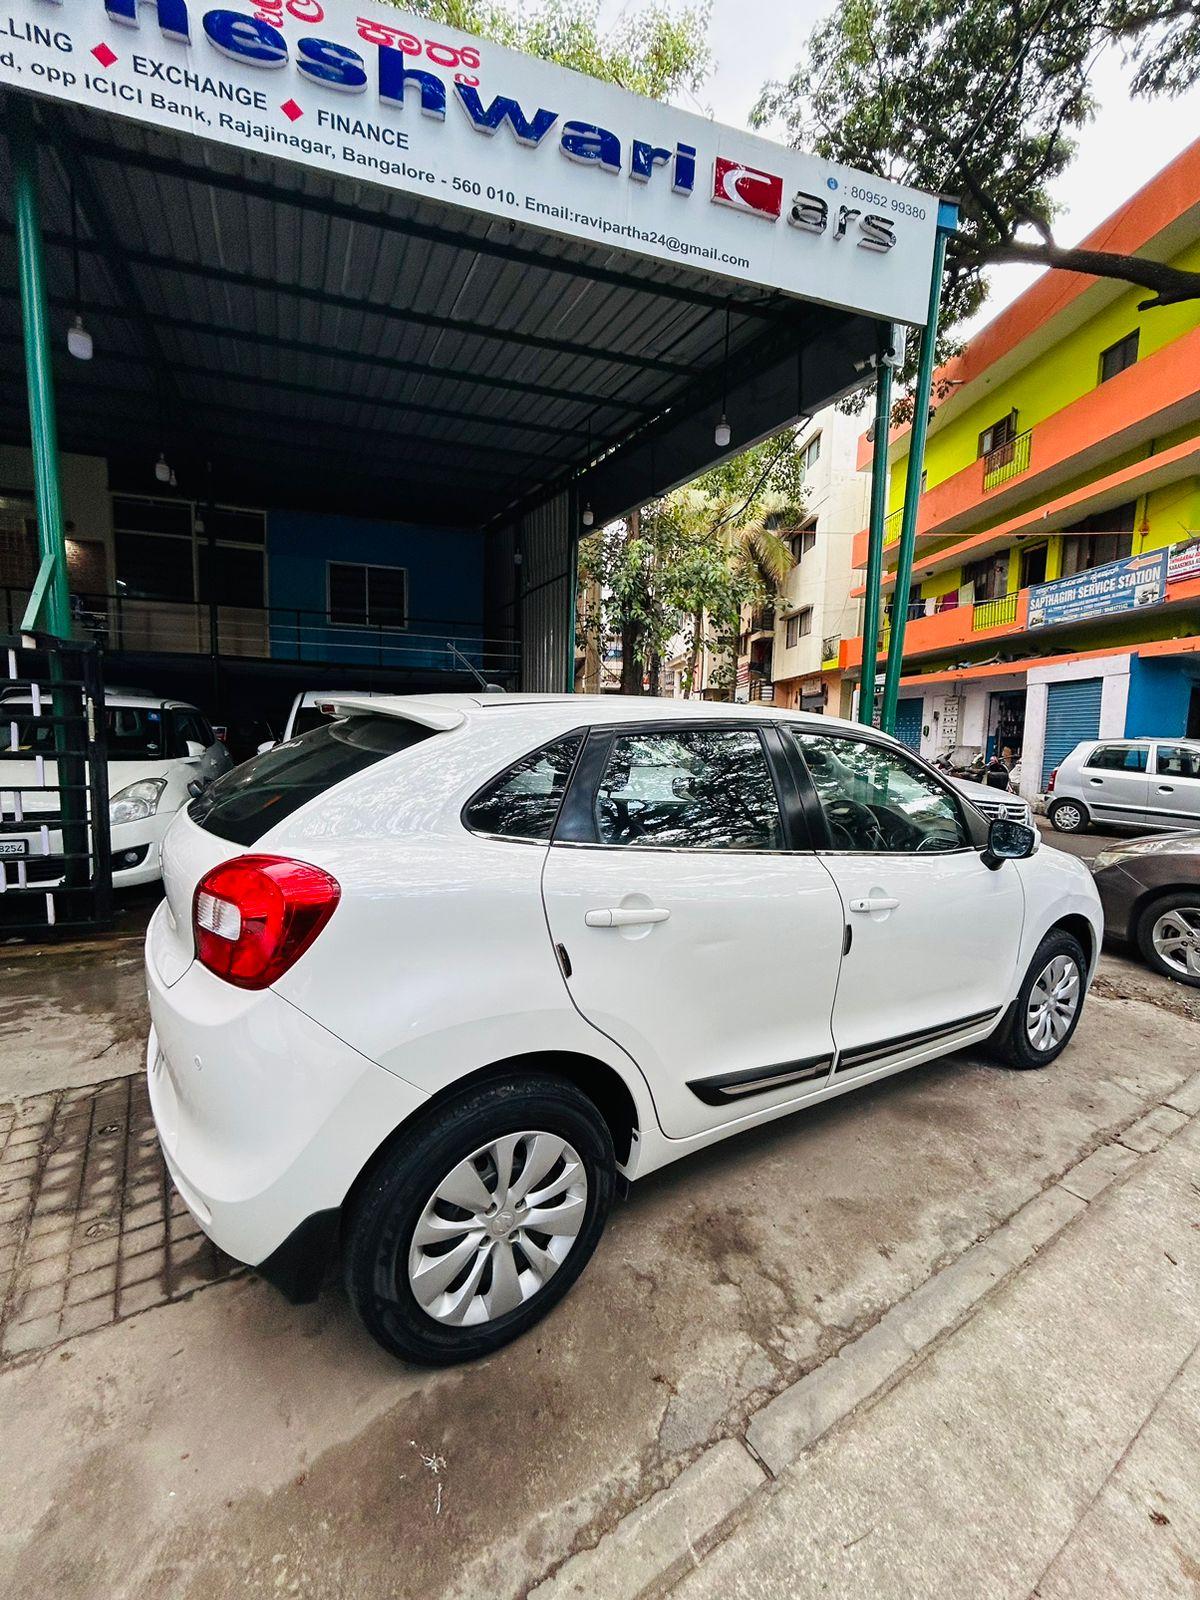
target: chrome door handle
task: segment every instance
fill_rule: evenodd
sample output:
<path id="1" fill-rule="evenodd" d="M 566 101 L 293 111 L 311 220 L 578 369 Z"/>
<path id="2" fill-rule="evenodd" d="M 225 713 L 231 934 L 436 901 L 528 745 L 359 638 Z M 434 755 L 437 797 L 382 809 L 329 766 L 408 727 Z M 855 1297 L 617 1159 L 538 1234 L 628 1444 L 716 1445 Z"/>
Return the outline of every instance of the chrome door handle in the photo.
<path id="1" fill-rule="evenodd" d="M 899 898 L 887 896 L 873 897 L 854 899 L 849 902 L 850 912 L 865 913 L 895 909 L 900 905 Z"/>
<path id="2" fill-rule="evenodd" d="M 612 927 L 624 927 L 665 922 L 670 916 L 669 910 L 656 908 L 613 908 L 586 911 L 584 919 L 586 926 L 599 928 Z"/>

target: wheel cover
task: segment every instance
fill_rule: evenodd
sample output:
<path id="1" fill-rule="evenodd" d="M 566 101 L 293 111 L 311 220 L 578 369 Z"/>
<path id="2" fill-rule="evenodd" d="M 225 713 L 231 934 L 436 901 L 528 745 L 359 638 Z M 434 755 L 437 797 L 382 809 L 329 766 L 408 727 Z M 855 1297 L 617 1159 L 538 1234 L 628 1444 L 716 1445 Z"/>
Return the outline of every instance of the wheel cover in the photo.
<path id="1" fill-rule="evenodd" d="M 1200 903 L 1195 905 L 1177 907 L 1163 913 L 1157 918 L 1151 931 L 1151 942 L 1156 953 L 1165 965 L 1182 976 L 1192 979 L 1200 979 Z"/>
<path id="2" fill-rule="evenodd" d="M 586 1171 L 576 1150 L 560 1135 L 533 1130 L 506 1134 L 480 1147 L 457 1165 L 440 1182 L 423 1209 L 415 1227 L 408 1255 L 408 1282 L 416 1301 L 431 1318 L 447 1326 L 471 1326 L 489 1322 L 521 1307 L 548 1282 L 574 1247 L 586 1216 L 588 1187 Z"/>
<path id="3" fill-rule="evenodd" d="M 1078 827 L 1082 821 L 1082 813 L 1079 807 L 1069 802 L 1056 807 L 1052 821 L 1067 830 L 1072 830 Z"/>
<path id="4" fill-rule="evenodd" d="M 1079 1008 L 1082 994 L 1081 974 L 1077 963 L 1068 955 L 1057 955 L 1045 966 L 1034 983 L 1027 1006 L 1026 1017 L 1027 1036 L 1032 1047 L 1039 1051 L 1045 1051 L 1061 1043 L 1065 1037 Z"/>

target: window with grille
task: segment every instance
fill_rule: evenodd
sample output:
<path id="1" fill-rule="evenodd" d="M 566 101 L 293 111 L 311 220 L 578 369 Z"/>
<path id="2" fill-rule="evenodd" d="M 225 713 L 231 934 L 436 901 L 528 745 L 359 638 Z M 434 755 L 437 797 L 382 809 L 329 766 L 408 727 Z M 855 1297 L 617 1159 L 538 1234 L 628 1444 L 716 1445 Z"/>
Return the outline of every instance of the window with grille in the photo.
<path id="1" fill-rule="evenodd" d="M 330 622 L 338 625 L 402 628 L 407 627 L 407 569 L 354 563 L 329 562 L 328 567 L 328 614 Z"/>

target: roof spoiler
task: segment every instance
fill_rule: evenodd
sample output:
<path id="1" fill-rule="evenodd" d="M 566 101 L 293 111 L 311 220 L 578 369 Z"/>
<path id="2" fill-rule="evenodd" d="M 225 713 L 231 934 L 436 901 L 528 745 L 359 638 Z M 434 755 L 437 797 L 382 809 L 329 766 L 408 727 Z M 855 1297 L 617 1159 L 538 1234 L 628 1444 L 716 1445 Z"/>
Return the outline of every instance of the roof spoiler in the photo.
<path id="1" fill-rule="evenodd" d="M 398 696 L 360 696 L 349 695 L 331 697 L 318 703 L 318 710 L 329 716 L 365 713 L 384 715 L 412 722 L 435 731 L 449 731 L 462 725 L 466 720 L 465 714 L 457 710 L 428 705 L 417 699 Z"/>

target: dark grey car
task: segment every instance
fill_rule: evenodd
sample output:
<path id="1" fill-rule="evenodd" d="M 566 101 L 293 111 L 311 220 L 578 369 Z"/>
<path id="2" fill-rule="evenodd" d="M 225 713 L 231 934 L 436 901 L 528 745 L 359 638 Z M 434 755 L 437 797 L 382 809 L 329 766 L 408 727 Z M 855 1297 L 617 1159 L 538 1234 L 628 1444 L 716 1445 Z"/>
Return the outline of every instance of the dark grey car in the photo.
<path id="1" fill-rule="evenodd" d="M 1096 886 L 1103 904 L 1107 933 L 1136 943 L 1148 965 L 1166 976 L 1200 988 L 1200 831 L 1133 838 L 1102 851 L 1092 863 Z"/>

